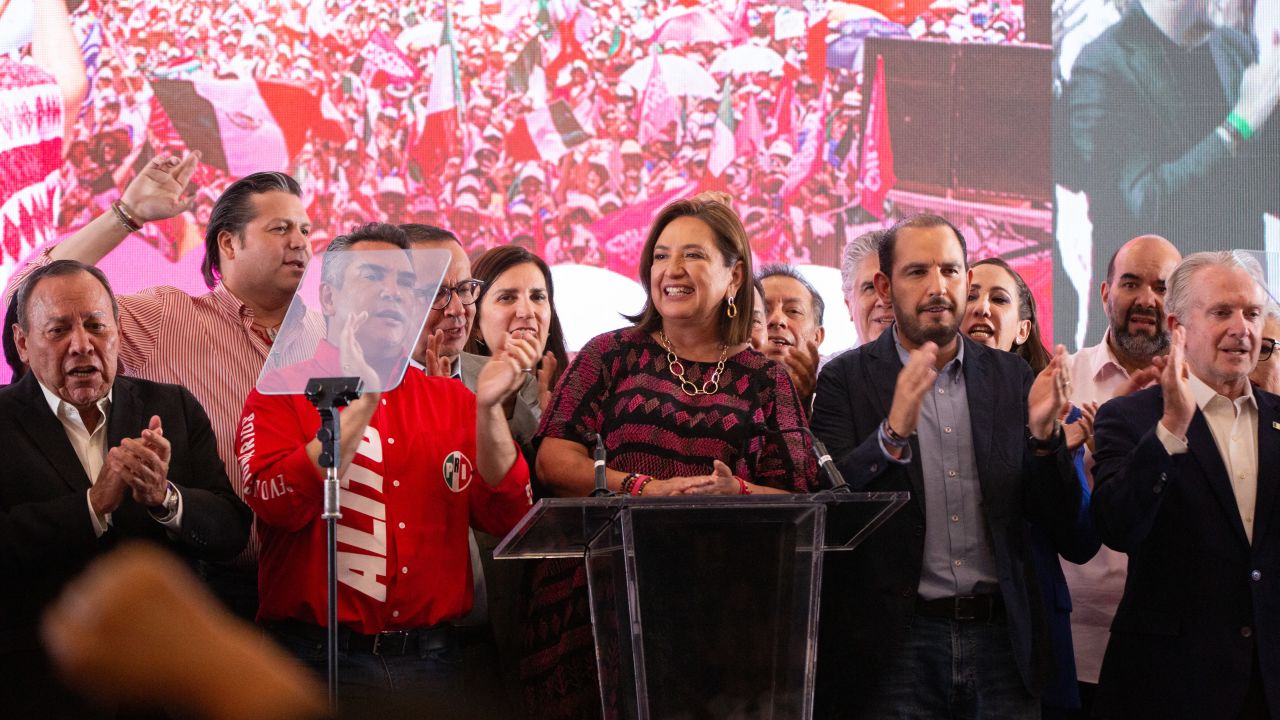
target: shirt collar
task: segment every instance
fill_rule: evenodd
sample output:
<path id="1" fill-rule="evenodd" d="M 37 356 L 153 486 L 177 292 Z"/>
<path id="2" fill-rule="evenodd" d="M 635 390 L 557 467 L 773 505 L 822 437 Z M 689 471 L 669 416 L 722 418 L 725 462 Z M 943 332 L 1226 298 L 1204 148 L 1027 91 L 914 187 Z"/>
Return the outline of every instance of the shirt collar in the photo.
<path id="1" fill-rule="evenodd" d="M 462 379 L 461 364 L 461 355 L 455 357 L 452 363 L 452 373 L 450 377 L 460 380 Z M 427 368 L 411 356 L 409 359 L 409 365 L 423 372 L 427 372 Z"/>
<path id="2" fill-rule="evenodd" d="M 963 365 L 965 350 L 963 336 L 957 331 L 956 339 L 958 344 L 957 355 L 942 368 L 939 374 L 948 374 L 954 377 L 959 373 Z M 896 322 L 892 327 L 894 344 L 901 362 L 905 366 L 909 359 L 910 353 L 901 342 L 899 334 L 899 326 Z"/>
<path id="3" fill-rule="evenodd" d="M 60 420 L 65 419 L 79 422 L 84 427 L 83 420 L 75 407 L 58 396 L 42 382 L 38 381 L 39 386 L 50 409 Z M 105 396 L 95 403 L 103 419 L 99 426 L 103 427 L 113 398 L 113 388 L 111 388 Z M 71 411 L 75 411 L 74 416 Z"/>
<path id="4" fill-rule="evenodd" d="M 212 296 L 218 304 L 225 311 L 236 317 L 253 317 L 253 311 L 230 291 L 226 287 L 220 280 L 214 287 L 211 292 Z"/>
<path id="5" fill-rule="evenodd" d="M 1129 373 L 1118 360 L 1111 345 L 1112 337 L 1111 329 L 1109 327 L 1105 332 L 1102 341 L 1092 349 L 1094 357 L 1092 358 L 1093 378 L 1095 382 L 1100 381 L 1105 372 L 1116 371 L 1122 374 L 1125 378 L 1129 378 Z"/>
<path id="6" fill-rule="evenodd" d="M 1236 405 L 1238 409 L 1247 406 L 1257 407 L 1256 399 L 1253 392 L 1251 383 L 1246 383 L 1246 394 L 1233 401 L 1220 394 L 1197 376 L 1194 372 L 1188 373 L 1189 385 L 1198 407 L 1203 413 L 1208 404 L 1218 398 L 1224 401 Z"/>

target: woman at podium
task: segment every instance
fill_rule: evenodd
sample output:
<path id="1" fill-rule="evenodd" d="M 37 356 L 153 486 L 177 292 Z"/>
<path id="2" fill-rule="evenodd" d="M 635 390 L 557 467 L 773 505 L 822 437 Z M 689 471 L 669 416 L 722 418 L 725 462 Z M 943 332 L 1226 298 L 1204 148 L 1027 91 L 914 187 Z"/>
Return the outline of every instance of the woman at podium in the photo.
<path id="1" fill-rule="evenodd" d="M 804 492 L 814 489 L 817 468 L 807 436 L 798 429 L 808 421 L 784 368 L 749 347 L 753 299 L 751 251 L 742 222 L 728 204 L 708 195 L 668 204 L 655 218 L 642 251 L 639 273 L 647 301 L 631 327 L 601 335 L 588 342 L 561 379 L 541 419 L 538 435 L 537 475 L 544 490 L 559 496 L 585 496 L 595 488 L 593 452 L 598 437 L 607 451 L 606 479 L 609 490 L 633 496 L 722 495 Z M 523 667 L 527 704 L 542 718 L 591 717 L 599 712 L 600 701 L 583 563 L 564 561 L 545 563 L 534 574 Z"/>

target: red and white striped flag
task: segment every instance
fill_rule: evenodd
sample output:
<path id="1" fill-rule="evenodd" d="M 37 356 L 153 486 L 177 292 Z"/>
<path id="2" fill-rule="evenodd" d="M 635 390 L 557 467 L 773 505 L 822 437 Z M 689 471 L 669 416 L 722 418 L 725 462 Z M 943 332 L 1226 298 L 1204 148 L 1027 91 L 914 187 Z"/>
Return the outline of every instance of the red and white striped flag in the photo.
<path id="1" fill-rule="evenodd" d="M 660 56 L 654 55 L 652 68 L 639 104 L 638 141 L 642 146 L 653 141 L 660 136 L 672 122 L 678 122 L 680 110 L 675 97 L 671 95 L 662 76 Z"/>

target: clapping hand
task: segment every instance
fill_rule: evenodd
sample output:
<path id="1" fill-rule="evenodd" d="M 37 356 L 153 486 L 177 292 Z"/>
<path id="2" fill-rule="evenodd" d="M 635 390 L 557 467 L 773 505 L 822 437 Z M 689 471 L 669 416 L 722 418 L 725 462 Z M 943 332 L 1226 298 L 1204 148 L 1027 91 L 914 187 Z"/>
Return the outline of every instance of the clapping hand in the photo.
<path id="1" fill-rule="evenodd" d="M 1161 424 L 1177 438 L 1185 439 L 1188 429 L 1196 408 L 1196 403 L 1189 384 L 1185 356 L 1186 332 L 1185 327 L 1179 326 L 1173 329 L 1169 354 L 1159 380 L 1163 391 L 1164 411 Z"/>
<path id="2" fill-rule="evenodd" d="M 140 438 L 127 438 L 111 451 L 120 454 L 125 470 L 124 479 L 135 501 L 146 507 L 159 507 L 164 503 L 168 485 L 168 474 L 171 446 L 165 437 L 159 416 L 152 416 L 147 429 L 143 430 Z"/>
<path id="3" fill-rule="evenodd" d="M 915 432 L 918 424 L 924 396 L 934 385 L 937 375 L 936 367 L 938 347 L 934 342 L 927 342 L 910 353 L 908 361 L 899 373 L 896 381 L 893 402 L 888 416 L 889 426 L 895 433 L 904 437 L 909 436 Z"/>
<path id="4" fill-rule="evenodd" d="M 438 329 L 429 335 L 424 365 L 426 374 L 431 376 L 444 377 L 452 377 L 452 364 L 449 359 L 441 354 L 440 349 L 443 342 L 443 330 Z"/>
<path id="5" fill-rule="evenodd" d="M 502 404 L 522 386 L 526 376 L 535 372 L 539 350 L 537 338 L 520 338 L 512 337 L 502 351 L 492 357 L 482 370 L 478 378 L 476 387 L 477 405 L 482 408 L 489 408 Z"/>
<path id="6" fill-rule="evenodd" d="M 1029 429 L 1033 437 L 1041 441 L 1049 441 L 1055 433 L 1060 418 L 1070 409 L 1070 380 L 1065 347 L 1058 345 L 1050 362 L 1034 380 L 1028 396 Z"/>
<path id="7" fill-rule="evenodd" d="M 809 398 L 815 389 L 820 356 L 817 343 L 812 340 L 807 340 L 802 346 L 794 347 L 785 347 L 782 361 L 796 391 L 801 399 Z"/>

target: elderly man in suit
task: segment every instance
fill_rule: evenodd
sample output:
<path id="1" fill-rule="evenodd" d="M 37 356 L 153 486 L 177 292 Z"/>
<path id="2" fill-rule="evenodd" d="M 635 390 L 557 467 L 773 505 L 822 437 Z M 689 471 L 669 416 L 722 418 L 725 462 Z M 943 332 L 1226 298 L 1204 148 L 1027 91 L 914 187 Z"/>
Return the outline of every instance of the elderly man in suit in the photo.
<path id="1" fill-rule="evenodd" d="M 1147 233 L 1159 234 L 1181 248 L 1209 237 L 1232 237 L 1234 246 L 1262 250 L 1265 212 L 1275 213 L 1280 202 L 1280 173 L 1275 158 L 1280 149 L 1280 125 L 1273 117 L 1280 93 L 1280 38 L 1266 37 L 1258 50 L 1248 36 L 1220 24 L 1218 3 L 1205 0 L 1135 0 L 1118 22 L 1080 51 L 1065 96 L 1071 146 L 1079 161 L 1081 189 L 1086 193 L 1093 230 L 1093 286 L 1102 278 L 1107 259 L 1128 239 Z M 1104 315 L 1093 313 L 1086 342 L 1097 343 L 1106 327 Z"/>
<path id="2" fill-rule="evenodd" d="M 1094 716 L 1108 718 L 1256 719 L 1280 716 L 1280 507 L 1275 501 L 1280 484 L 1280 398 L 1251 385 L 1248 377 L 1259 357 L 1267 297 L 1247 268 L 1230 252 L 1190 254 L 1170 275 L 1165 303 L 1173 343 L 1158 386 L 1107 402 L 1096 416 L 1092 510 L 1095 527 L 1106 545 L 1129 554 L 1128 577 L 1102 665 Z"/>
<path id="3" fill-rule="evenodd" d="M 207 416 L 191 394 L 180 387 L 118 376 L 118 310 L 107 281 L 99 269 L 62 259 L 36 269 L 27 277 L 17 295 L 16 347 L 31 373 L 0 391 L 0 437 L 5 438 L 6 458 L 0 473 L 0 569 L 7 578 L 8 591 L 0 595 L 0 706 L 7 717 L 86 718 L 110 712 L 85 705 L 56 680 L 36 637 L 40 614 L 64 583 L 92 559 L 126 539 L 147 539 L 195 559 L 233 558 L 247 543 L 251 513 L 237 498 L 228 481 Z"/>
<path id="4" fill-rule="evenodd" d="M 1028 521 L 1063 539 L 1075 523 L 1081 490 L 1057 420 L 1066 408 L 1067 381 L 1062 348 L 1038 379 L 1021 357 L 976 344 L 957 332 L 968 295 L 969 277 L 963 236 L 944 218 L 921 214 L 894 225 L 881 243 L 876 289 L 894 309 L 896 324 L 876 340 L 831 360 L 819 378 L 811 428 L 829 447 L 845 479 L 859 491 L 910 491 L 910 501 L 854 551 L 826 560 L 815 717 L 1039 718 L 1041 690 L 1049 661 L 1045 619 L 1028 540 Z"/>

